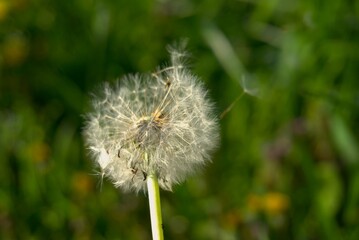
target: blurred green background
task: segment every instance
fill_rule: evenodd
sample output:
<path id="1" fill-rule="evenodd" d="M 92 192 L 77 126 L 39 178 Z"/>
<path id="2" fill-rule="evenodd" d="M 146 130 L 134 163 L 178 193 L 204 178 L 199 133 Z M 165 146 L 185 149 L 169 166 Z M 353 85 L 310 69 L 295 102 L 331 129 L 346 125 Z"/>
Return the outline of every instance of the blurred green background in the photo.
<path id="1" fill-rule="evenodd" d="M 66 0 L 0 0 L 0 239 L 150 239 L 151 235 L 147 197 L 143 194 L 124 194 L 105 179 L 103 185 L 84 147 L 81 131 L 84 124 L 83 115 L 89 111 L 90 96 L 103 81 L 112 81 L 128 73 L 154 71 L 156 67 L 168 61 L 167 45 L 184 38 L 188 38 L 188 49 L 192 54 L 189 64 L 194 73 L 203 79 L 217 105 L 218 115 L 227 112 L 220 121 L 222 142 L 211 163 L 201 172 L 170 192 L 161 192 L 165 238 L 171 239 L 359 239 L 359 127 L 359 1 L 279 0 L 231 0 L 183 1 L 161 0 L 154 1 Z"/>

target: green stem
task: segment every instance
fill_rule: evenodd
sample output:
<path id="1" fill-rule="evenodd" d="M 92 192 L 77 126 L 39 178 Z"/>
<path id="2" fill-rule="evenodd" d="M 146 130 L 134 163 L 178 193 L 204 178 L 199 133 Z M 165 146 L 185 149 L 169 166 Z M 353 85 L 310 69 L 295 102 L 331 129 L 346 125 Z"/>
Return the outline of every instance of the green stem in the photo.
<path id="1" fill-rule="evenodd" d="M 148 194 L 150 211 L 151 221 L 152 232 L 153 240 L 163 240 L 162 218 L 161 213 L 160 198 L 158 180 L 156 175 L 154 174 L 149 174 L 147 177 L 147 182 Z"/>

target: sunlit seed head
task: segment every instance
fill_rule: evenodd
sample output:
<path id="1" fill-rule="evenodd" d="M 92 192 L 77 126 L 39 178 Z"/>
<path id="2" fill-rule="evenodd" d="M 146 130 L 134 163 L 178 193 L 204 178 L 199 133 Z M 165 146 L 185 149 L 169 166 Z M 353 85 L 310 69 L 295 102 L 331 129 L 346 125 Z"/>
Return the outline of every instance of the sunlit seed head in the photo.
<path id="1" fill-rule="evenodd" d="M 150 75 L 131 75 L 120 80 L 115 87 L 105 84 L 101 95 L 94 98 L 92 103 L 93 109 L 92 113 L 88 114 L 84 132 L 86 143 L 96 162 L 104 174 L 112 180 L 114 184 L 126 191 L 132 190 L 137 191 L 146 190 L 146 175 L 151 174 L 156 174 L 163 189 L 170 190 L 174 184 L 180 183 L 189 175 L 193 173 L 200 167 L 210 160 L 210 155 L 219 143 L 219 129 L 217 118 L 213 113 L 213 104 L 207 97 L 202 83 L 183 66 L 183 52 L 171 49 L 171 65 L 162 69 Z"/>

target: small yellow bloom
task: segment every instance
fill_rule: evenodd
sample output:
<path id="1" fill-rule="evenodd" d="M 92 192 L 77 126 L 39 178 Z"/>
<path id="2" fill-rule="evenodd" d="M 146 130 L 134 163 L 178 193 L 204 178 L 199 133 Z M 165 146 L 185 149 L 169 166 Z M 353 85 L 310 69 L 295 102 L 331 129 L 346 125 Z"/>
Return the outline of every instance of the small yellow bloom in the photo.
<path id="1" fill-rule="evenodd" d="M 281 213 L 287 210 L 289 206 L 289 200 L 287 196 L 281 193 L 277 192 L 270 192 L 263 196 L 262 202 L 264 211 L 269 214 L 276 214 Z"/>
<path id="2" fill-rule="evenodd" d="M 261 212 L 272 215 L 279 214 L 284 212 L 288 209 L 290 204 L 289 199 L 287 196 L 281 193 L 277 192 L 269 192 L 264 195 L 250 194 L 248 197 L 247 202 L 247 206 L 250 211 L 254 213 L 258 213 Z"/>
<path id="3" fill-rule="evenodd" d="M 0 22 L 6 19 L 7 16 L 10 9 L 8 1 L 0 0 Z"/>

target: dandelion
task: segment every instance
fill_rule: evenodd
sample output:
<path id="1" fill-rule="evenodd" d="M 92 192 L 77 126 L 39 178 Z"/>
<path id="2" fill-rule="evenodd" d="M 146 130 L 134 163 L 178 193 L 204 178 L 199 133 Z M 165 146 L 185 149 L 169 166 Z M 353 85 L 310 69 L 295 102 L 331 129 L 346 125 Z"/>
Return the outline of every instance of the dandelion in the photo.
<path id="1" fill-rule="evenodd" d="M 191 74 L 183 64 L 186 56 L 182 50 L 170 49 L 171 64 L 151 74 L 143 75 L 131 75 L 123 78 L 114 86 L 105 83 L 102 95 L 95 97 L 92 103 L 94 111 L 88 115 L 84 133 L 87 146 L 104 175 L 110 178 L 116 187 L 119 187 L 125 191 L 148 191 L 150 196 L 150 184 L 158 184 L 163 190 L 171 190 L 174 185 L 183 181 L 210 160 L 210 155 L 219 143 L 219 130 L 217 118 L 213 113 L 213 103 L 208 99 L 206 90 L 197 77 Z"/>

